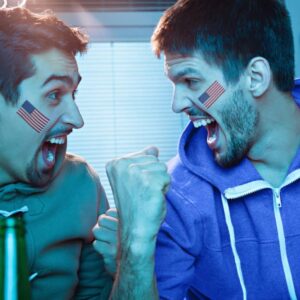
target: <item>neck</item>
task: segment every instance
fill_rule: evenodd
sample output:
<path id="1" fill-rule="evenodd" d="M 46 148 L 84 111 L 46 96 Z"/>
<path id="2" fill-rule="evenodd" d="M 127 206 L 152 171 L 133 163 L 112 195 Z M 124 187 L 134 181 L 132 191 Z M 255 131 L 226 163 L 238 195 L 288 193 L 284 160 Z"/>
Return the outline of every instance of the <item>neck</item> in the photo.
<path id="1" fill-rule="evenodd" d="M 280 186 L 287 174 L 290 165 L 297 151 L 300 144 L 300 109 L 292 98 L 291 96 L 276 92 L 268 98 L 263 100 L 259 105 L 259 109 L 261 118 L 258 127 L 258 139 L 248 153 L 248 157 L 252 162 L 257 170 L 263 178 L 275 187 Z"/>

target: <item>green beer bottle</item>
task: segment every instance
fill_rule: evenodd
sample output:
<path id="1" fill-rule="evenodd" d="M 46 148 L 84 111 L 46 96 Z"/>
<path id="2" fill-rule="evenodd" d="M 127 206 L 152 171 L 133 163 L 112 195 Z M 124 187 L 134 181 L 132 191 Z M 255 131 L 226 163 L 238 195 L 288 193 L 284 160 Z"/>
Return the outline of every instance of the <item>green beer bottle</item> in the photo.
<path id="1" fill-rule="evenodd" d="M 25 229 L 23 217 L 23 213 L 18 212 L 18 213 L 5 217 L 0 216 L 0 300 L 30 300 L 30 290 L 28 270 L 27 261 L 25 239 Z"/>

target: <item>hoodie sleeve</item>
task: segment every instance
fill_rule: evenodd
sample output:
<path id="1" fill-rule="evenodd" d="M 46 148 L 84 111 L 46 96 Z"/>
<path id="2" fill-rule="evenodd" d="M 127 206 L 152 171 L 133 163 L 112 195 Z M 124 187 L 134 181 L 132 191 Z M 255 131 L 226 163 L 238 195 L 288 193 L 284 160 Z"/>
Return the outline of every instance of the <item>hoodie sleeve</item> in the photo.
<path id="1" fill-rule="evenodd" d="M 74 299 L 79 300 L 105 300 L 109 299 L 110 292 L 112 287 L 112 279 L 110 275 L 105 271 L 104 266 L 103 260 L 99 254 L 95 252 L 92 244 L 85 244 L 82 249 L 81 256 L 81 265 L 79 273 L 79 284 L 76 295 Z"/>
<path id="2" fill-rule="evenodd" d="M 171 188 L 167 195 L 167 215 L 158 235 L 156 253 L 156 275 L 160 299 L 177 300 L 182 300 L 186 295 L 194 275 L 194 263 L 201 251 L 202 237 L 202 224 L 199 213 L 193 204 Z"/>

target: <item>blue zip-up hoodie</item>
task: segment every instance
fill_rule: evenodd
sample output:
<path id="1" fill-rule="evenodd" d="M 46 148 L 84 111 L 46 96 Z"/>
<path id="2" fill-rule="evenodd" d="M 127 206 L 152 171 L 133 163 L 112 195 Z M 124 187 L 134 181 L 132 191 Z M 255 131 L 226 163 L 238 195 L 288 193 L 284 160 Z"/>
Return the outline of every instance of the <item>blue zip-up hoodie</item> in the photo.
<path id="1" fill-rule="evenodd" d="M 182 135 L 179 146 L 179 154 L 169 164 L 172 181 L 167 197 L 167 215 L 158 236 L 156 255 L 156 270 L 160 299 L 180 300 L 203 299 L 234 300 L 236 299 L 267 300 L 300 299 L 300 148 L 289 169 L 288 174 L 283 184 L 277 188 L 272 187 L 269 183 L 263 180 L 249 160 L 245 157 L 236 167 L 222 168 L 215 161 L 213 155 L 206 142 L 207 131 L 203 128 L 195 129 L 191 122 Z M 296 85 L 292 95 L 300 107 L 300 80 L 296 80 Z"/>

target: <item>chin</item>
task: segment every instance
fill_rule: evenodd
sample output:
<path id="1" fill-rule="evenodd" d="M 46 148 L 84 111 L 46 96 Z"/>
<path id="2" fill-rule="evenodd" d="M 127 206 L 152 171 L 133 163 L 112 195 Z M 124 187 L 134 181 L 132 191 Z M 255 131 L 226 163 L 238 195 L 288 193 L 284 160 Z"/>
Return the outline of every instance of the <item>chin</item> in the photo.
<path id="1" fill-rule="evenodd" d="M 243 155 L 229 155 L 223 154 L 225 155 L 217 154 L 216 153 L 215 158 L 216 162 L 222 167 L 225 168 L 229 168 L 235 166 L 240 163 L 243 158 Z"/>
<path id="2" fill-rule="evenodd" d="M 28 181 L 32 186 L 41 187 L 47 186 L 52 180 L 54 176 L 53 177 L 53 172 L 41 173 L 35 171 L 33 172 L 27 172 L 27 175 Z"/>
<path id="3" fill-rule="evenodd" d="M 33 160 L 31 164 L 29 164 L 27 168 L 26 173 L 27 180 L 30 185 L 38 187 L 42 187 L 46 186 L 54 179 L 61 168 L 62 167 L 65 154 L 65 151 L 61 151 L 57 157 L 57 159 L 54 165 L 50 168 L 40 168 L 37 161 L 38 161 L 37 157 L 37 155 L 35 160 Z M 66 149 L 61 149 L 64 150 Z"/>
<path id="4" fill-rule="evenodd" d="M 228 168 L 238 165 L 247 155 L 249 151 L 251 143 L 245 139 L 232 139 L 232 140 L 223 151 L 215 152 L 215 159 L 216 161 L 221 167 Z"/>

